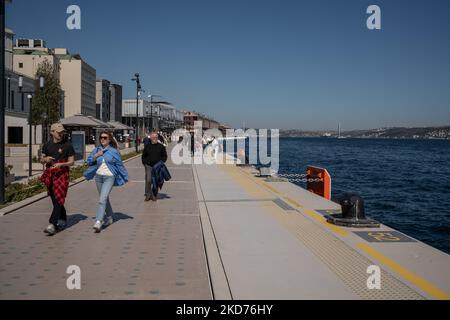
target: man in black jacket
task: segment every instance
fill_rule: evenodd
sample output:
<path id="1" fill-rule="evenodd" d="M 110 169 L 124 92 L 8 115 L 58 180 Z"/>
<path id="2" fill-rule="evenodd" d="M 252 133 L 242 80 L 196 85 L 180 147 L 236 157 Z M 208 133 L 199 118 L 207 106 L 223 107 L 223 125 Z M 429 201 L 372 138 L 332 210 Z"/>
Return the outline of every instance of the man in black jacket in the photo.
<path id="1" fill-rule="evenodd" d="M 158 135 L 155 131 L 150 134 L 150 139 L 151 143 L 145 145 L 144 150 L 142 156 L 142 163 L 145 167 L 145 201 L 154 200 L 152 201 L 157 201 L 157 194 L 153 194 L 151 186 L 152 182 L 152 167 L 160 161 L 167 162 L 167 152 L 165 146 L 158 142 Z"/>

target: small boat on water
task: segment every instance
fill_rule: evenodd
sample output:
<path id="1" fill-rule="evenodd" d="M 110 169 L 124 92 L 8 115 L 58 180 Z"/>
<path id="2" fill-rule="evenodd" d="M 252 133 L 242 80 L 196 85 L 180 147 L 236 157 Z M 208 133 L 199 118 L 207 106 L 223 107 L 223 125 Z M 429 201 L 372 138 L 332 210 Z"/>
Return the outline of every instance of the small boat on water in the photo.
<path id="1" fill-rule="evenodd" d="M 338 127 L 338 134 L 337 138 L 339 139 L 343 139 L 346 137 L 342 136 L 341 135 L 341 125 L 339 122 Z"/>

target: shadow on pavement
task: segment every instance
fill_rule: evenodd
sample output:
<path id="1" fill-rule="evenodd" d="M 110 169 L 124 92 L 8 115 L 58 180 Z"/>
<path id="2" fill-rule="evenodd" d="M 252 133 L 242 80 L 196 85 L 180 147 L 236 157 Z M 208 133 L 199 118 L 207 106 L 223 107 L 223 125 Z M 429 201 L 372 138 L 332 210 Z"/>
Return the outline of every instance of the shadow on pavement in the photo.
<path id="1" fill-rule="evenodd" d="M 70 228 L 75 225 L 81 221 L 86 220 L 88 217 L 82 214 L 73 214 L 67 216 L 67 220 L 66 229 Z"/>
<path id="2" fill-rule="evenodd" d="M 158 193 L 158 200 L 165 199 L 170 199 L 171 197 L 164 193 Z"/>
<path id="3" fill-rule="evenodd" d="M 117 222 L 121 220 L 134 219 L 134 217 L 128 215 L 120 212 L 115 212 L 114 215 L 114 222 Z"/>
<path id="4" fill-rule="evenodd" d="M 120 212 L 114 212 L 114 219 L 112 224 L 111 225 L 107 225 L 103 226 L 103 229 L 107 229 L 108 228 L 112 225 L 122 220 L 134 219 L 134 217 L 128 215 Z"/>

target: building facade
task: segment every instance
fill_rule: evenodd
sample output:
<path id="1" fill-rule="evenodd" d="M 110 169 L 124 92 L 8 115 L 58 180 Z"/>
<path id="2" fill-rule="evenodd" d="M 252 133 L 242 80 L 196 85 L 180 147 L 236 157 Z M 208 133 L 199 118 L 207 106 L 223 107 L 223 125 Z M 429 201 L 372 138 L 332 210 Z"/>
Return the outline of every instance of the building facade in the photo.
<path id="1" fill-rule="evenodd" d="M 29 128 L 28 121 L 31 103 L 30 96 L 27 92 L 33 92 L 35 83 L 34 74 L 31 70 L 28 74 L 24 73 L 15 72 L 15 63 L 16 61 L 14 53 L 14 34 L 12 30 L 6 28 L 5 33 L 5 76 L 6 80 L 5 91 L 6 95 L 5 118 L 5 143 L 14 145 L 19 144 L 27 144 L 29 141 Z M 42 143 L 42 126 L 32 127 L 32 144 L 38 144 Z M 22 90 L 19 89 L 19 77 L 22 76 L 23 82 Z"/>
<path id="2" fill-rule="evenodd" d="M 149 130 L 150 124 L 150 101 L 143 99 L 138 99 L 138 115 L 139 131 L 139 135 L 142 136 Z M 122 102 L 122 115 L 123 123 L 131 127 L 136 128 L 136 99 L 123 99 Z"/>
<path id="3" fill-rule="evenodd" d="M 11 29 L 5 28 L 5 69 L 8 70 L 13 70 L 13 49 L 14 33 Z"/>
<path id="4" fill-rule="evenodd" d="M 23 76 L 23 86 L 22 90 L 19 90 L 18 83 L 19 83 L 18 79 L 20 75 L 9 70 L 5 70 L 6 80 L 6 91 L 5 124 L 5 144 L 27 144 L 29 141 L 29 131 L 28 120 L 31 102 L 29 94 L 23 92 L 30 92 L 34 90 L 34 79 L 24 76 Z M 42 129 L 40 125 L 32 128 L 32 144 L 38 144 L 42 143 Z"/>
<path id="5" fill-rule="evenodd" d="M 16 44 L 13 50 L 13 68 L 14 72 L 27 76 L 31 78 L 35 78 L 39 64 L 46 60 L 53 66 L 54 76 L 59 80 L 60 72 L 60 62 L 57 56 L 55 56 L 53 50 L 46 48 L 44 40 L 22 39 L 17 39 Z"/>
<path id="6" fill-rule="evenodd" d="M 96 82 L 96 118 L 108 123 L 111 119 L 110 113 L 111 107 L 111 102 L 110 81 L 103 79 L 97 79 Z"/>
<path id="7" fill-rule="evenodd" d="M 68 117 L 77 114 L 96 117 L 96 70 L 84 61 L 82 59 L 79 55 L 72 55 L 68 53 L 67 49 L 57 48 L 53 50 L 60 61 L 60 81 L 62 89 L 65 91 L 64 102 L 64 117 Z"/>
<path id="8" fill-rule="evenodd" d="M 186 129 L 191 131 L 194 129 L 194 125 L 195 121 L 202 121 L 202 128 L 203 130 L 214 129 L 219 129 L 220 125 L 220 123 L 219 122 L 204 115 L 194 112 L 189 111 L 184 113 L 184 124 Z"/>
<path id="9" fill-rule="evenodd" d="M 154 100 L 151 104 L 150 100 L 140 99 L 138 105 L 138 113 L 140 133 L 148 132 L 152 130 L 170 132 L 183 126 L 184 116 L 184 112 L 175 108 L 171 103 L 163 101 L 155 102 Z M 136 121 L 136 99 L 124 99 L 122 105 L 122 115 L 123 123 L 131 127 L 135 127 Z"/>
<path id="10" fill-rule="evenodd" d="M 117 84 L 111 84 L 109 88 L 110 92 L 110 121 L 113 121 L 122 122 L 122 86 Z"/>
<path id="11" fill-rule="evenodd" d="M 170 132 L 178 128 L 182 128 L 184 117 L 184 112 L 175 108 L 171 103 L 165 102 L 158 102 L 154 103 L 158 108 L 159 112 L 158 117 L 159 123 L 159 127 L 161 130 Z"/>

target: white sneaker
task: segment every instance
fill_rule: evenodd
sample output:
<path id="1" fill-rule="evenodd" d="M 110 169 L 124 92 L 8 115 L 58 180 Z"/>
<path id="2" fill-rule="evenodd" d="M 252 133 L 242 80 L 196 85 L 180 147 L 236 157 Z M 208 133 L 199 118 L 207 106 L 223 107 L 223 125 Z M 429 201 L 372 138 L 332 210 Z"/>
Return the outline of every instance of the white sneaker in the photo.
<path id="1" fill-rule="evenodd" d="M 108 226 L 112 224 L 113 224 L 114 221 L 112 216 L 109 216 L 103 224 L 104 227 Z"/>
<path id="2" fill-rule="evenodd" d="M 43 231 L 46 233 L 50 235 L 54 235 L 56 233 L 56 229 L 54 225 L 53 224 L 49 224 L 45 230 Z"/>
<path id="3" fill-rule="evenodd" d="M 101 231 L 102 226 L 102 222 L 100 221 L 95 221 L 97 222 L 94 224 L 93 228 L 97 234 L 98 233 Z"/>

